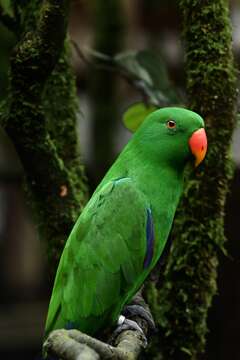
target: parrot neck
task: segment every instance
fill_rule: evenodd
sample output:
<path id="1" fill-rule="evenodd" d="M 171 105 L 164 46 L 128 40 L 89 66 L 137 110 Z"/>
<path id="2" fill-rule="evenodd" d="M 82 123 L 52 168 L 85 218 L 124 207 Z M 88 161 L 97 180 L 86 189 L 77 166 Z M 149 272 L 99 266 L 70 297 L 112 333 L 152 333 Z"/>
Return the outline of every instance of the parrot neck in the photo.
<path id="1" fill-rule="evenodd" d="M 147 197 L 150 201 L 150 205 L 152 209 L 155 216 L 162 218 L 163 217 L 168 219 L 174 216 L 175 211 L 179 201 L 180 196 L 182 192 L 183 184 L 183 170 L 181 173 L 177 170 L 170 167 L 165 167 L 161 168 L 159 165 L 148 163 L 147 162 L 144 166 L 137 164 L 132 169 L 129 174 L 136 182 L 137 186 Z M 161 223 L 165 222 L 161 219 Z"/>
<path id="2" fill-rule="evenodd" d="M 160 256 L 167 241 L 172 224 L 175 212 L 182 192 L 183 184 L 183 180 L 184 166 L 175 168 L 164 161 L 164 158 L 153 159 L 147 156 L 137 148 L 127 145 L 105 177 L 101 184 L 100 183 L 99 188 L 109 181 L 128 177 L 132 179 L 138 189 L 145 195 L 153 217 L 154 233 L 154 255 L 148 270 L 154 267 Z M 163 158 L 165 154 L 161 154 Z"/>
<path id="3" fill-rule="evenodd" d="M 157 162 L 144 156 L 144 154 L 134 154 L 131 148 L 131 151 L 125 153 L 123 158 L 120 158 L 121 175 L 129 177 L 136 183 L 137 188 L 143 192 L 148 200 L 153 216 L 155 239 L 155 247 L 154 256 L 151 268 L 155 265 L 166 243 L 172 224 L 176 210 L 183 188 L 183 179 L 184 167 L 180 168 L 174 168 L 166 164 L 166 163 L 161 166 L 161 158 Z"/>
<path id="4" fill-rule="evenodd" d="M 124 173 L 135 181 L 138 188 L 145 194 L 150 201 L 153 208 L 161 204 L 160 207 L 169 207 L 169 204 L 173 204 L 176 207 L 178 203 L 180 195 L 182 191 L 183 183 L 184 166 L 180 167 L 174 167 L 169 165 L 169 163 L 164 162 L 164 158 L 159 157 L 157 160 L 150 158 L 143 153 L 136 152 L 136 155 L 132 148 L 131 151 L 126 151 L 124 158 L 120 160 L 125 168 Z"/>

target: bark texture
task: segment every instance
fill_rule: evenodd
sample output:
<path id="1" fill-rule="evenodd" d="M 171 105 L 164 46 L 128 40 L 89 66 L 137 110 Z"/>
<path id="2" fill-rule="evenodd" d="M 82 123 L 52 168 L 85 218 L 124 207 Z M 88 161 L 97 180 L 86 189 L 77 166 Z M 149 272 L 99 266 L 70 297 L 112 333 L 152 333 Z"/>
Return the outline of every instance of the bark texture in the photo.
<path id="1" fill-rule="evenodd" d="M 67 46 L 65 42 L 69 9 L 69 1 L 46 0 L 42 2 L 37 0 L 29 2 L 14 2 L 18 16 L 20 40 L 13 52 L 11 60 L 10 86 L 8 100 L 2 118 L 2 124 L 13 143 L 23 166 L 28 192 L 41 235 L 47 245 L 47 251 L 52 277 L 55 272 L 62 248 L 73 225 L 80 212 L 85 200 L 85 188 L 83 171 L 79 159 L 76 132 L 76 110 L 77 106 L 75 81 L 69 63 Z"/>
<path id="2" fill-rule="evenodd" d="M 104 359 L 123 360 L 137 360 L 147 346 L 146 336 L 147 337 L 151 331 L 148 321 L 137 315 L 133 315 L 130 320 L 135 321 L 142 330 L 142 333 L 138 330 L 131 330 L 127 329 L 123 330 L 117 335 L 111 337 L 111 341 L 107 342 L 104 342 L 92 337 L 77 330 L 65 330 L 63 329 L 52 331 L 46 340 L 43 345 L 43 353 L 51 356 L 55 356 L 64 360 L 79 360 L 77 359 L 86 360 Z M 132 303 L 133 304 L 142 306 L 149 314 L 151 316 L 149 308 L 143 299 L 140 290 L 135 296 Z"/>
<path id="3" fill-rule="evenodd" d="M 182 0 L 179 5 L 182 16 L 183 34 L 186 51 L 186 63 L 187 87 L 189 98 L 189 108 L 201 114 L 205 120 L 209 146 L 207 157 L 204 165 L 193 174 L 187 184 L 176 218 L 173 231 L 174 242 L 165 271 L 163 287 L 158 291 L 152 285 L 149 290 L 149 299 L 154 304 L 155 314 L 161 330 L 163 353 L 165 359 L 197 359 L 204 350 L 206 341 L 207 327 L 207 313 L 217 289 L 216 281 L 217 277 L 218 255 L 224 248 L 224 208 L 230 180 L 232 176 L 232 165 L 229 153 L 232 134 L 236 123 L 235 111 L 236 87 L 236 75 L 231 46 L 231 28 L 229 16 L 228 3 L 224 0 L 208 0 L 204 1 L 196 0 Z"/>
<path id="4" fill-rule="evenodd" d="M 104 359 L 121 360 L 136 360 L 146 345 L 140 332 L 136 331 L 124 331 L 119 337 L 117 346 L 115 347 L 89 336 L 76 330 L 54 330 L 49 336 L 45 345 L 45 349 L 49 354 L 65 360 L 79 360 L 77 359 L 86 360 Z"/>

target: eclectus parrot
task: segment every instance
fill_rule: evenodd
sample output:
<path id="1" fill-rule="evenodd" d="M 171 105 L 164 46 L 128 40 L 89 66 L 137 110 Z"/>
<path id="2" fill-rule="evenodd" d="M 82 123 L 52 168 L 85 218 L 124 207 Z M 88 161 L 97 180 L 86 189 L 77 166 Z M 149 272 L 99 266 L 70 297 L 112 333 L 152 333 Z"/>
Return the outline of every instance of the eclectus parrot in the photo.
<path id="1" fill-rule="evenodd" d="M 194 157 L 196 166 L 204 159 L 207 148 L 207 141 L 203 119 L 197 114 L 186 109 L 169 107 L 160 109 L 149 114 L 139 127 L 99 185 L 75 224 L 66 244 L 58 267 L 48 313 L 46 325 L 46 336 L 52 330 L 62 328 L 75 328 L 91 335 L 99 330 L 116 322 L 123 308 L 132 298 L 142 285 L 144 281 L 161 256 L 169 234 L 178 202 L 182 193 L 183 183 L 183 174 L 186 164 Z"/>

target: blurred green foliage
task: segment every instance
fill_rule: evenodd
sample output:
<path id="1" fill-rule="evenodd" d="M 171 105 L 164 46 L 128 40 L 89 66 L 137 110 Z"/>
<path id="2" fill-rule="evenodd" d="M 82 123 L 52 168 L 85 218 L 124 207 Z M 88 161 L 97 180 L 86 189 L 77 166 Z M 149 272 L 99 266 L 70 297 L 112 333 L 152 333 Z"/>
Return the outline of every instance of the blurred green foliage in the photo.
<path id="1" fill-rule="evenodd" d="M 138 51 L 131 50 L 118 53 L 112 57 L 105 53 L 90 49 L 86 52 L 92 57 L 91 62 L 97 68 L 101 68 L 105 70 L 113 71 L 122 76 L 126 80 L 138 91 L 142 94 L 143 98 L 146 103 L 152 104 L 158 107 L 162 107 L 176 104 L 184 103 L 184 100 L 180 96 L 176 87 L 172 84 L 166 64 L 164 60 L 160 54 L 147 49 Z"/>
<path id="2" fill-rule="evenodd" d="M 12 4 L 11 5 L 12 1 L 10 0 L 1 0 L 0 2 L 0 6 L 3 8 L 4 12 L 8 13 L 9 15 L 13 15 Z"/>
<path id="3" fill-rule="evenodd" d="M 142 123 L 147 116 L 152 112 L 158 108 L 152 105 L 147 106 L 142 102 L 138 102 L 140 103 L 136 103 L 129 107 L 129 109 L 124 113 L 123 118 L 123 122 L 126 128 L 130 130 L 131 132 L 135 132 Z"/>
<path id="4" fill-rule="evenodd" d="M 120 71 L 125 72 L 125 74 L 136 88 L 142 91 L 147 101 L 159 107 L 168 106 L 171 104 L 178 104 L 179 100 L 178 95 L 171 82 L 169 76 L 165 63 L 160 55 L 149 50 L 142 50 L 138 51 L 129 51 L 116 55 L 114 59 L 116 65 Z"/>
<path id="5" fill-rule="evenodd" d="M 9 58 L 13 47 L 14 46 L 16 41 L 15 37 L 12 32 L 11 32 L 4 26 L 0 24 L 0 42 L 1 46 L 0 57 L 0 101 L 4 99 L 6 97 L 8 85 L 8 73 L 10 62 Z"/>

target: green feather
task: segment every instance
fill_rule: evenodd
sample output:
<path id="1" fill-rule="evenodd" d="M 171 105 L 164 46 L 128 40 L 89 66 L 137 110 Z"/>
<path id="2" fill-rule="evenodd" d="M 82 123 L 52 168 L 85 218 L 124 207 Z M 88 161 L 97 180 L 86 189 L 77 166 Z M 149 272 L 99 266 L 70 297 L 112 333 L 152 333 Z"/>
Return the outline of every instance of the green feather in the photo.
<path id="1" fill-rule="evenodd" d="M 52 299 L 56 298 L 55 302 L 51 303 L 46 328 L 47 333 L 55 327 L 54 321 L 59 324 L 59 320 L 54 313 L 61 304 L 61 311 L 58 315 L 61 319 L 62 328 L 68 323 L 72 323 L 91 316 L 99 316 L 107 311 L 113 312 L 116 307 L 122 292 L 120 285 L 123 281 L 127 286 L 123 287 L 129 291 L 135 279 L 141 275 L 145 252 L 145 215 L 148 204 L 144 195 L 136 189 L 131 180 L 127 179 L 120 183 L 109 182 L 96 194 L 84 211 L 87 212 L 75 226 L 69 238 L 60 263 L 53 292 Z M 132 224 L 136 224 L 139 229 L 140 237 L 132 239 Z M 133 257 L 128 243 L 139 243 L 134 248 L 138 249 L 136 258 Z M 130 211 L 129 202 L 140 211 L 136 214 Z M 61 283 L 63 274 L 67 274 L 66 286 L 62 287 Z M 83 222 L 88 224 L 87 232 Z"/>
<path id="2" fill-rule="evenodd" d="M 151 113 L 143 122 L 98 187 L 76 223 L 68 239 L 60 261 L 51 298 L 46 325 L 46 335 L 53 329 L 65 327 L 71 324 L 82 331 L 92 334 L 96 333 L 101 327 L 112 325 L 119 315 L 124 305 L 128 302 L 143 283 L 145 279 L 160 257 L 168 237 L 177 205 L 182 191 L 184 167 L 192 158 L 188 143 L 189 139 L 194 131 L 204 126 L 202 118 L 195 113 L 184 109 L 174 108 L 165 108 Z M 148 266 L 144 266 L 144 260 L 150 248 L 147 230 L 147 213 L 151 209 L 154 238 L 153 254 Z M 176 128 L 169 129 L 166 122 L 170 119 L 176 121 Z"/>

